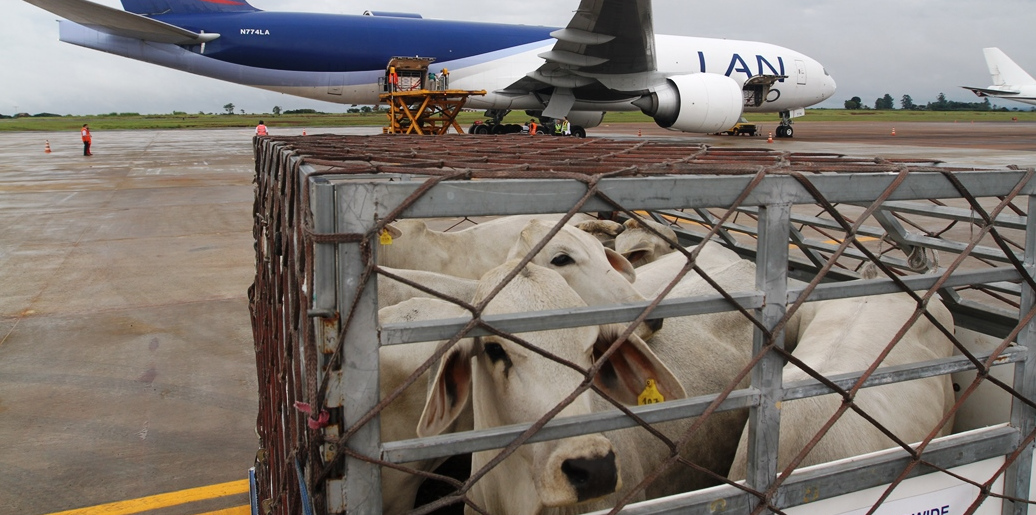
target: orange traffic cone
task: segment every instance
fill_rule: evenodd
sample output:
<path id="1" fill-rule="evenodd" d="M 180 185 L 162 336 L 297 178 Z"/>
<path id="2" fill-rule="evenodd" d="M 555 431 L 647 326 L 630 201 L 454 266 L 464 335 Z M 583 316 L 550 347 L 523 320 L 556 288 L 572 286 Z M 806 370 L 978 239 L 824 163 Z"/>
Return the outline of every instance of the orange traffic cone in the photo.
<path id="1" fill-rule="evenodd" d="M 638 129 L 638 137 L 642 137 L 642 130 L 640 129 Z"/>
<path id="2" fill-rule="evenodd" d="M 303 129 L 302 135 L 304 136 L 308 135 L 306 133 L 306 129 Z"/>
<path id="3" fill-rule="evenodd" d="M 891 134 L 892 136 L 896 136 L 896 131 L 894 127 L 893 126 Z"/>
<path id="4" fill-rule="evenodd" d="M 767 143 L 771 143 L 771 145 L 774 141 L 773 138 L 773 134 L 771 131 L 768 135 Z"/>
<path id="5" fill-rule="evenodd" d="M 50 148 L 49 140 L 46 140 L 45 147 L 45 153 L 49 154 L 52 153 L 51 146 Z"/>

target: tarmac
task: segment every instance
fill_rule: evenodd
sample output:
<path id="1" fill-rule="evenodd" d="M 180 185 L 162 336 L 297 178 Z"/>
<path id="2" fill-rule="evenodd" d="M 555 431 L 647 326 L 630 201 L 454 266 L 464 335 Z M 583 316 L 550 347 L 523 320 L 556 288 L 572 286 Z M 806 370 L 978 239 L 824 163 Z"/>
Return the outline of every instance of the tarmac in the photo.
<path id="1" fill-rule="evenodd" d="M 255 430 L 258 385 L 246 293 L 255 273 L 252 228 L 253 171 L 252 130 L 94 131 L 94 157 L 84 157 L 77 133 L 0 133 L 0 343 L 0 513 L 31 515 L 57 513 L 150 513 L 157 514 L 248 513 L 247 476 L 257 449 Z M 974 124 L 902 124 L 894 137 L 881 123 L 796 123 L 796 137 L 767 143 L 765 134 L 754 137 L 683 135 L 647 125 L 613 125 L 590 130 L 592 136 L 663 138 L 685 138 L 713 145 L 784 149 L 795 152 L 831 152 L 856 156 L 932 158 L 960 167 L 1036 166 L 1036 124 L 1006 122 Z M 308 129 L 308 133 L 380 134 L 380 127 L 352 129 Z M 301 129 L 280 130 L 272 123 L 272 135 L 300 135 Z"/>

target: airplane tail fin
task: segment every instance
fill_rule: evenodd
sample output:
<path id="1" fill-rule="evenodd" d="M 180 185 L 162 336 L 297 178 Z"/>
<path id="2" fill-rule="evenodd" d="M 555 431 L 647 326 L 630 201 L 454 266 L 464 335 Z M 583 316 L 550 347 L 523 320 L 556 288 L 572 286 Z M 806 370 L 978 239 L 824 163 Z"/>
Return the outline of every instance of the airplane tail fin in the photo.
<path id="1" fill-rule="evenodd" d="M 995 86 L 1011 86 L 1015 87 L 1023 85 L 1036 85 L 1036 80 L 998 48 L 984 48 L 985 58 Z"/>
<path id="2" fill-rule="evenodd" d="M 128 12 L 143 15 L 212 13 L 225 12 L 254 12 L 260 10 L 250 5 L 246 0 L 121 0 L 124 8 Z"/>

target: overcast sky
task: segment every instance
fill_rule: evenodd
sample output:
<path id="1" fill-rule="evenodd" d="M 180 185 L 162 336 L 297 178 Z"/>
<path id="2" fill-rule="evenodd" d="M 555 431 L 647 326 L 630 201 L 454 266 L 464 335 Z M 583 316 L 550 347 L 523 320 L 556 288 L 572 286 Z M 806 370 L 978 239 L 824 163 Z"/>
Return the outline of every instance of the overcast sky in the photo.
<path id="1" fill-rule="evenodd" d="M 758 0 L 720 1 L 654 0 L 656 33 L 763 41 L 795 49 L 822 62 L 838 83 L 838 92 L 821 107 L 841 107 L 845 100 L 858 95 L 869 105 L 888 92 L 898 105 L 904 93 L 923 105 L 943 91 L 950 100 L 975 101 L 979 99 L 959 86 L 988 86 L 991 81 L 980 49 L 996 45 L 1032 74 L 1036 75 L 1036 3 L 1031 0 L 873 0 L 866 2 L 803 0 L 778 2 Z M 232 103 L 250 113 L 269 112 L 276 105 L 286 109 L 313 108 L 325 111 L 344 111 L 348 106 L 318 102 L 222 82 L 59 42 L 56 16 L 19 0 L 3 0 L 4 11 L 0 21 L 0 114 L 53 112 L 58 114 L 206 112 L 221 112 L 223 104 Z M 579 0 L 532 0 L 487 2 L 483 0 L 363 0 L 249 0 L 254 6 L 266 10 L 361 14 L 365 9 L 422 13 L 427 18 L 565 26 Z M 100 4 L 121 8 L 120 0 L 96 0 Z M 1029 109 L 1025 104 L 1003 102 L 1003 106 Z"/>

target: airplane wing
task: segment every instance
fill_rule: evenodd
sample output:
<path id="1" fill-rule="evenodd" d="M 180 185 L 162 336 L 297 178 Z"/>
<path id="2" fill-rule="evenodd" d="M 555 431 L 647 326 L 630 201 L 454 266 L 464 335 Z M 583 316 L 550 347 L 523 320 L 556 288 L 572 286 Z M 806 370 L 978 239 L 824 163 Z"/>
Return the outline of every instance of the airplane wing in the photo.
<path id="1" fill-rule="evenodd" d="M 995 89 L 972 87 L 965 87 L 967 86 L 961 88 L 972 91 L 979 97 L 988 97 L 1001 98 L 1011 100 L 1033 102 L 1031 101 L 1036 101 L 1036 97 L 1030 96 L 1021 96 L 1021 91 L 1015 91 Z"/>
<path id="2" fill-rule="evenodd" d="M 1002 90 L 964 86 L 963 89 L 968 89 L 980 97 L 998 97 L 1015 98 L 1021 92 L 1015 91 Z"/>
<path id="3" fill-rule="evenodd" d="M 568 113 L 575 101 L 572 89 L 592 85 L 603 77 L 627 77 L 656 71 L 655 42 L 651 4 L 650 0 L 582 0 L 568 26 L 550 34 L 558 41 L 551 50 L 539 55 L 547 62 L 539 68 L 505 89 L 500 93 L 520 95 L 552 87 L 554 91 L 543 114 L 548 117 L 560 118 Z M 632 90 L 640 90 L 640 86 L 633 86 Z"/>
<path id="4" fill-rule="evenodd" d="M 141 40 L 180 45 L 190 45 L 201 44 L 218 38 L 219 34 L 200 34 L 142 16 L 83 0 L 25 0 L 26 2 L 36 6 L 79 24 L 104 33 Z"/>

